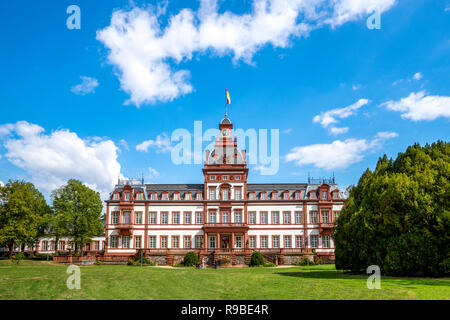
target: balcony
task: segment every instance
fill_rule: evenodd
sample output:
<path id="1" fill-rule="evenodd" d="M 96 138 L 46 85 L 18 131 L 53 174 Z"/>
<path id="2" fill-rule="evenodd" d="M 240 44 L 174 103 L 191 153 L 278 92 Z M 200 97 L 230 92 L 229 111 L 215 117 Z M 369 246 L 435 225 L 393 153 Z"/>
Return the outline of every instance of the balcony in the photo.
<path id="1" fill-rule="evenodd" d="M 325 231 L 329 232 L 333 229 L 334 225 L 333 223 L 319 223 L 319 232 L 321 233 Z"/>
<path id="2" fill-rule="evenodd" d="M 122 235 L 132 235 L 133 233 L 133 225 L 132 225 L 129 223 L 123 223 L 121 224 L 114 224 L 115 228 L 118 229 L 119 234 Z"/>
<path id="3" fill-rule="evenodd" d="M 206 231 L 215 231 L 220 232 L 218 231 L 227 232 L 225 231 L 234 232 L 242 232 L 248 229 L 248 225 L 244 223 L 205 223 L 202 228 Z"/>

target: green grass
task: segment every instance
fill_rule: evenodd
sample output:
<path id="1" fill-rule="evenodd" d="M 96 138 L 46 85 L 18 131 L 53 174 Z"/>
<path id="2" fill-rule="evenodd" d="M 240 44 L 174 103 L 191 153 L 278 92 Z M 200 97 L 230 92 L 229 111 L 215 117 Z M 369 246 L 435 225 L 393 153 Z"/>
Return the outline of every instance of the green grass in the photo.
<path id="1" fill-rule="evenodd" d="M 366 288 L 367 275 L 349 275 L 336 270 L 333 265 L 310 266 L 287 268 L 239 268 L 198 270 L 193 268 L 176 268 L 172 269 L 153 267 L 141 267 L 121 265 L 117 266 L 81 266 L 81 290 L 70 290 L 66 288 L 67 266 L 44 261 L 24 261 L 18 266 L 6 260 L 0 260 L 0 299 L 177 299 L 323 299 L 450 299 L 450 278 L 409 278 L 381 277 L 381 290 L 370 290 Z"/>

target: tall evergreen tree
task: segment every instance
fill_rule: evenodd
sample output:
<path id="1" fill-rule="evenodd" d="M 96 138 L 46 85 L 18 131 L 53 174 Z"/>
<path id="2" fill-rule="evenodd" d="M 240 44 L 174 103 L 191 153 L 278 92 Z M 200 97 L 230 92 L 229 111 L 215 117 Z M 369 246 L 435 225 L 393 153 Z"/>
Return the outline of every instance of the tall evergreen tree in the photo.
<path id="1" fill-rule="evenodd" d="M 405 153 L 399 153 L 395 161 L 384 156 L 380 158 L 374 171 L 366 170 L 355 187 L 351 191 L 348 199 L 338 219 L 334 232 L 336 264 L 336 268 L 357 271 L 362 271 L 370 265 L 378 265 L 385 274 L 427 276 L 450 274 L 450 144 L 439 141 L 422 147 L 418 144 L 408 147 Z"/>

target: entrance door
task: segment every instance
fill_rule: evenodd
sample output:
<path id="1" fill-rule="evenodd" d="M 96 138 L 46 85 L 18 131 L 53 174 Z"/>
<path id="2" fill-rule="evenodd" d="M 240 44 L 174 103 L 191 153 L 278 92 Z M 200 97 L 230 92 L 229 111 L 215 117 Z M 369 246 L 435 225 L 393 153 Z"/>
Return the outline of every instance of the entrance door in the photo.
<path id="1" fill-rule="evenodd" d="M 230 248 L 230 236 L 226 235 L 222 235 L 221 238 L 221 248 Z"/>

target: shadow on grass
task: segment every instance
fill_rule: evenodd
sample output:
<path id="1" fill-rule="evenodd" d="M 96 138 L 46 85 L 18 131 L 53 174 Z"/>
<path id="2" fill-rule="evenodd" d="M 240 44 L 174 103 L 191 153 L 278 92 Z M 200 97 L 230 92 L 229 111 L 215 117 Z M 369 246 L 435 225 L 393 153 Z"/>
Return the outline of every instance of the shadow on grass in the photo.
<path id="1" fill-rule="evenodd" d="M 314 269 L 310 269 L 304 272 L 277 272 L 273 274 L 284 276 L 294 277 L 306 279 L 337 279 L 346 280 L 359 279 L 366 280 L 369 275 L 361 274 L 353 274 L 345 273 L 341 271 L 333 270 L 325 270 L 315 269 L 316 271 L 309 271 Z M 439 286 L 443 286 L 448 287 L 450 292 L 450 279 L 422 278 L 394 277 L 386 276 L 382 276 L 381 281 L 385 280 L 397 285 L 406 286 L 416 285 Z"/>

